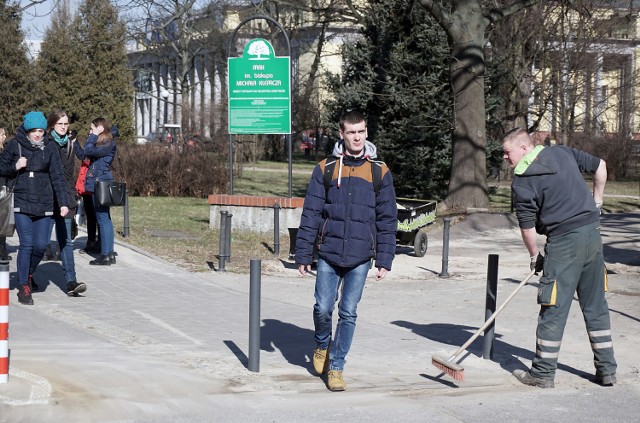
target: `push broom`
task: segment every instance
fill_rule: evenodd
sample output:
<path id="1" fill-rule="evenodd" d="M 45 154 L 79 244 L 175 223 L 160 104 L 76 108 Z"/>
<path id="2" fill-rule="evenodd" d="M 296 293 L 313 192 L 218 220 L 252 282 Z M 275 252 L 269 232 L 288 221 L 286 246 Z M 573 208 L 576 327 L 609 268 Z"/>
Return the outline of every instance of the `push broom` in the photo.
<path id="1" fill-rule="evenodd" d="M 515 290 L 510 295 L 490 317 L 486 321 L 471 337 L 468 341 L 467 341 L 447 359 L 437 356 L 432 356 L 432 364 L 446 374 L 457 380 L 464 381 L 464 368 L 455 362 L 459 355 L 464 352 L 469 345 L 494 321 L 497 316 L 512 299 L 517 293 L 530 279 L 535 274 L 535 270 L 532 270 L 524 280 L 522 280 Z"/>

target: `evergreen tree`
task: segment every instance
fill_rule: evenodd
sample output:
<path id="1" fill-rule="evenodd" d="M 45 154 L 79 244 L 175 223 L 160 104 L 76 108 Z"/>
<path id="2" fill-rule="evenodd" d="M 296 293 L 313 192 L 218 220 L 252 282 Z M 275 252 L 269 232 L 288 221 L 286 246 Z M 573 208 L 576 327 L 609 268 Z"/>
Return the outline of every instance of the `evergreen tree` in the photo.
<path id="1" fill-rule="evenodd" d="M 369 139 L 377 145 L 379 157 L 385 161 L 394 175 L 394 184 L 398 196 L 429 199 L 440 199 L 446 196 L 451 157 L 451 108 L 448 69 L 448 51 L 446 37 L 423 8 L 417 7 L 409 0 L 395 0 L 391 3 L 384 0 L 371 0 L 361 40 L 353 44 L 345 46 L 343 75 L 333 81 L 334 100 L 327 105 L 332 123 L 336 122 L 344 110 L 354 107 L 364 111 L 368 118 Z"/>
<path id="2" fill-rule="evenodd" d="M 31 72 L 32 66 L 28 59 L 27 50 L 24 44 L 24 35 L 20 28 L 21 22 L 20 6 L 16 4 L 7 4 L 7 0 L 0 0 L 0 51 L 0 58 L 2 62 L 0 66 L 0 127 L 5 127 L 9 138 L 22 122 L 23 115 L 33 107 L 32 99 L 34 98 L 34 93 L 31 89 Z"/>
<path id="3" fill-rule="evenodd" d="M 72 124 L 71 128 L 86 132 L 86 127 L 81 127 L 75 123 L 85 106 L 79 99 L 79 94 L 85 90 L 81 85 L 87 72 L 86 60 L 82 55 L 81 46 L 74 34 L 71 16 L 68 1 L 61 2 L 54 13 L 41 45 L 41 51 L 35 63 L 35 71 L 38 96 L 38 108 L 48 113 L 56 109 L 63 109 L 70 115 Z"/>
<path id="4" fill-rule="evenodd" d="M 119 19 L 117 9 L 107 0 L 84 0 L 79 6 L 78 12 L 73 21 L 74 34 L 80 55 L 79 62 L 74 64 L 82 72 L 76 72 L 74 77 L 78 88 L 75 93 L 77 107 L 75 113 L 79 127 L 88 131 L 90 122 L 97 117 L 101 116 L 118 125 L 121 135 L 124 139 L 132 139 L 133 129 L 132 103 L 134 93 L 132 83 L 132 75 L 127 66 L 125 23 Z"/>

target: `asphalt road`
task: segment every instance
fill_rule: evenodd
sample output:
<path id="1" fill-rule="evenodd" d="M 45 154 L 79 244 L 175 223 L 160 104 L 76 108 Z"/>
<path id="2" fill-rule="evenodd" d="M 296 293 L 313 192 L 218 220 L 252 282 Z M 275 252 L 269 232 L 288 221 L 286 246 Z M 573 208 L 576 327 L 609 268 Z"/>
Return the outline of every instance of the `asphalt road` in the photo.
<path id="1" fill-rule="evenodd" d="M 34 295 L 35 306 L 21 306 L 16 299 L 15 265 L 16 237 L 9 240 L 12 257 L 10 321 L 10 382 L 0 386 L 0 422 L 327 422 L 493 422 L 500 420 L 512 422 L 636 422 L 640 401 L 637 342 L 640 333 L 640 213 L 603 216 L 603 238 L 610 285 L 608 295 L 618 367 L 618 385 L 604 389 L 592 382 L 593 366 L 589 343 L 577 304 L 572 308 L 562 347 L 555 389 L 545 390 L 523 386 L 510 375 L 514 369 L 529 367 L 535 345 L 536 281 L 524 287 L 497 319 L 493 359 L 482 359 L 482 336 L 464 354 L 465 382 L 459 382 L 441 374 L 431 363 L 432 355 L 449 355 L 465 342 L 483 323 L 488 254 L 499 254 L 498 304 L 505 298 L 528 272 L 528 257 L 510 215 L 473 214 L 451 227 L 448 279 L 438 276 L 442 267 L 442 232 L 431 232 L 427 256 L 417 259 L 410 248 L 399 247 L 393 270 L 385 280 L 377 283 L 371 274 L 360 306 L 357 331 L 345 370 L 347 392 L 331 393 L 313 372 L 309 357 L 313 348 L 312 333 L 313 277 L 302 278 L 286 258 L 263 261 L 261 280 L 259 372 L 248 371 L 249 274 L 191 273 L 124 244 L 117 245 L 118 263 L 113 267 L 94 268 L 86 255 L 76 254 L 78 275 L 89 287 L 84 297 L 67 298 L 59 262 L 42 263 L 35 276 L 42 289 Z M 85 244 L 82 235 L 76 244 Z"/>

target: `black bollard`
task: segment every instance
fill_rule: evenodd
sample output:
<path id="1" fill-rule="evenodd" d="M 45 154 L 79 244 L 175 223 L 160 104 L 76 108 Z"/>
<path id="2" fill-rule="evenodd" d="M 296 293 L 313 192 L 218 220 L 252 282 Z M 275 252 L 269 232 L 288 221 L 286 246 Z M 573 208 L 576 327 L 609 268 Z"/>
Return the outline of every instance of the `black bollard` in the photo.
<path id="1" fill-rule="evenodd" d="M 231 263 L 231 224 L 232 226 L 231 220 L 233 215 L 229 212 L 226 217 L 227 222 L 226 227 L 226 232 L 225 239 L 226 243 L 225 248 L 225 256 L 227 261 Z"/>
<path id="2" fill-rule="evenodd" d="M 249 320 L 249 343 L 248 370 L 254 372 L 259 372 L 260 352 L 260 313 L 261 279 L 261 260 L 255 259 L 250 259 L 250 297 Z"/>
<path id="3" fill-rule="evenodd" d="M 279 227 L 279 223 L 280 205 L 276 202 L 274 205 L 274 255 L 278 256 L 279 254 L 280 246 Z"/>
<path id="4" fill-rule="evenodd" d="M 128 193 L 128 189 L 127 191 L 125 187 L 125 200 L 123 210 L 124 208 L 123 226 L 124 224 L 123 231 L 123 237 L 126 237 L 125 238 L 129 236 L 129 227 L 130 229 L 129 220 L 129 212 Z"/>
<path id="5" fill-rule="evenodd" d="M 220 222 L 219 245 L 219 271 L 225 271 L 225 263 L 226 255 L 225 257 L 226 251 L 225 253 L 226 247 L 226 239 L 227 231 L 226 229 L 227 221 L 226 217 L 228 213 L 227 211 L 220 211 Z"/>
<path id="6" fill-rule="evenodd" d="M 451 218 L 443 218 L 444 223 L 443 236 L 442 264 L 442 272 L 437 276 L 442 277 L 449 277 L 448 268 L 449 239 L 449 235 Z"/>
<path id="7" fill-rule="evenodd" d="M 496 310 L 497 294 L 498 268 L 499 256 L 491 253 L 488 258 L 487 284 L 486 289 L 485 314 L 485 321 L 489 320 Z M 495 318 L 487 327 L 484 331 L 483 344 L 483 359 L 493 359 L 493 351 L 495 332 Z"/>

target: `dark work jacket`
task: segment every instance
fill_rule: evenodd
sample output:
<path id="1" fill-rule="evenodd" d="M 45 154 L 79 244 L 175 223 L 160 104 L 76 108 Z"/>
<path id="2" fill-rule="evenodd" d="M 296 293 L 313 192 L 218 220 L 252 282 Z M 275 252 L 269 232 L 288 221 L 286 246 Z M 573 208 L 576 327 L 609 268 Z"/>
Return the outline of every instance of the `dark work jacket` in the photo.
<path id="1" fill-rule="evenodd" d="M 110 170 L 111 164 L 115 157 L 116 153 L 116 142 L 112 140 L 104 145 L 98 147 L 96 144 L 98 136 L 92 133 L 87 140 L 84 147 L 84 154 L 86 158 L 90 159 L 90 165 L 86 175 L 85 186 L 86 193 L 93 193 L 96 181 L 106 181 L 114 179 Z"/>
<path id="2" fill-rule="evenodd" d="M 15 137 L 8 141 L 0 156 L 0 175 L 9 178 L 8 187 L 14 186 L 14 211 L 32 216 L 52 216 L 54 212 L 54 195 L 58 205 L 69 207 L 66 184 L 59 155 L 56 150 L 55 143 L 46 136 L 43 149 L 33 146 L 27 137 L 27 133 L 21 125 Z M 27 157 L 27 167 L 16 171 L 15 165 L 21 156 Z"/>
<path id="3" fill-rule="evenodd" d="M 74 175 L 75 169 L 74 156 L 81 160 L 85 157 L 82 149 L 79 145 L 77 141 L 72 143 L 69 141 L 63 146 L 60 145 L 52 139 L 52 143 L 55 145 L 56 149 L 59 153 L 67 188 L 67 193 L 70 213 L 66 217 L 73 217 L 76 211 L 78 196 L 75 187 L 75 183 L 76 181 Z M 56 215 L 59 215 L 59 208 L 56 200 L 55 207 Z"/>
<path id="4" fill-rule="evenodd" d="M 592 195 L 585 182 L 582 173 L 594 174 L 600 163 L 600 159 L 582 151 L 560 145 L 548 147 L 539 146 L 525 156 L 515 168 L 515 176 L 512 182 L 512 189 L 514 193 L 516 214 L 521 228 L 528 229 L 535 227 L 537 233 L 549 236 L 559 235 L 599 220 L 599 212 Z"/>

